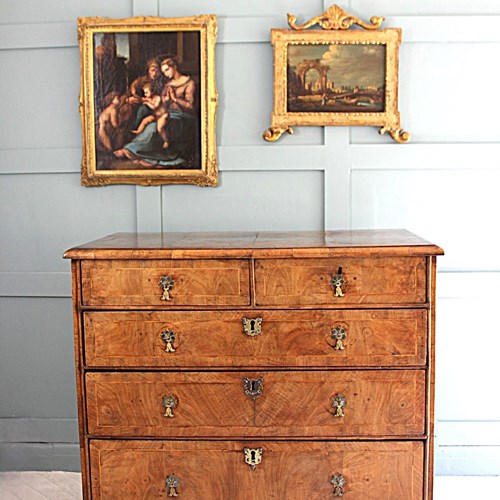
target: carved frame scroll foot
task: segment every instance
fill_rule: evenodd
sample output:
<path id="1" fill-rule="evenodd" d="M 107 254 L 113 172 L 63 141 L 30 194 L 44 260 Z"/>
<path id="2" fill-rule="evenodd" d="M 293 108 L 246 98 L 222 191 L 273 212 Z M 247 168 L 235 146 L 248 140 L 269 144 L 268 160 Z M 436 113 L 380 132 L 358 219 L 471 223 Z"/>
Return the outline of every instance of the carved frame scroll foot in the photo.
<path id="1" fill-rule="evenodd" d="M 411 134 L 408 132 L 401 129 L 390 129 L 386 127 L 381 127 L 378 134 L 382 135 L 387 132 L 392 138 L 395 142 L 400 143 L 405 143 L 409 142 L 411 138 Z"/>
<path id="2" fill-rule="evenodd" d="M 373 16 L 366 22 L 334 5 L 322 14 L 302 24 L 298 24 L 295 16 L 288 14 L 288 22 L 291 29 L 271 29 L 271 41 L 274 52 L 274 102 L 270 127 L 263 134 L 264 141 L 275 142 L 286 132 L 292 134 L 292 126 L 368 126 L 379 127 L 380 134 L 388 133 L 396 143 L 408 143 L 411 135 L 401 128 L 398 107 L 399 48 L 401 43 L 401 28 L 380 28 L 384 17 Z M 362 29 L 349 29 L 356 24 Z M 350 68 L 349 72 L 343 71 L 345 67 Z"/>
<path id="3" fill-rule="evenodd" d="M 271 142 L 275 142 L 285 133 L 289 133 L 287 134 L 293 135 L 293 128 L 287 126 L 283 127 L 272 126 L 263 133 L 263 137 L 266 141 Z"/>

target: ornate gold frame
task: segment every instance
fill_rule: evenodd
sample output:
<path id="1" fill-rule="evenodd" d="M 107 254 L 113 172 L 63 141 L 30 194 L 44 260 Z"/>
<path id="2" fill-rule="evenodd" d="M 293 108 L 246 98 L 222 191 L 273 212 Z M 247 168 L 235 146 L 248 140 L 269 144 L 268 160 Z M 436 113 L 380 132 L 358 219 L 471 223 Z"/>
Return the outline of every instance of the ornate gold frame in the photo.
<path id="1" fill-rule="evenodd" d="M 217 18 L 212 14 L 178 18 L 140 17 L 121 19 L 93 17 L 78 18 L 78 37 L 80 49 L 81 79 L 79 106 L 82 129 L 82 150 L 81 183 L 85 186 L 99 186 L 111 184 L 128 184 L 149 185 L 172 184 L 193 184 L 201 186 L 217 186 L 218 174 L 216 151 L 216 115 L 218 99 L 215 78 L 215 45 L 217 33 Z M 109 33 L 118 34 L 135 34 L 139 37 L 146 33 L 171 33 L 176 33 L 179 40 L 186 32 L 199 32 L 199 82 L 199 113 L 196 120 L 199 131 L 198 152 L 195 160 L 188 166 L 169 167 L 140 165 L 136 162 L 137 168 L 132 163 L 124 168 L 103 166 L 103 162 L 97 167 L 98 152 L 96 151 L 98 119 L 96 115 L 95 101 L 94 58 L 95 54 L 94 35 Z M 110 159 L 112 154 L 110 149 L 106 154 Z"/>
<path id="2" fill-rule="evenodd" d="M 374 17 L 367 23 L 347 13 L 335 4 L 321 15 L 301 25 L 297 25 L 295 16 L 288 14 L 288 23 L 292 30 L 271 29 L 271 39 L 274 50 L 274 109 L 271 115 L 271 126 L 263 134 L 264 139 L 271 142 L 277 141 L 285 132 L 293 134 L 292 125 L 303 126 L 381 126 L 379 133 L 383 134 L 387 132 L 396 142 L 403 143 L 410 141 L 410 134 L 401 129 L 398 107 L 398 82 L 399 48 L 401 41 L 401 28 L 379 29 L 384 17 Z M 287 71 L 288 47 L 295 45 L 368 45 L 366 44 L 385 45 L 385 62 L 384 109 L 380 112 L 288 112 L 287 107 L 288 79 Z M 363 31 L 359 29 L 347 31 L 354 23 L 368 31 Z M 306 30 L 317 23 L 323 30 Z"/>

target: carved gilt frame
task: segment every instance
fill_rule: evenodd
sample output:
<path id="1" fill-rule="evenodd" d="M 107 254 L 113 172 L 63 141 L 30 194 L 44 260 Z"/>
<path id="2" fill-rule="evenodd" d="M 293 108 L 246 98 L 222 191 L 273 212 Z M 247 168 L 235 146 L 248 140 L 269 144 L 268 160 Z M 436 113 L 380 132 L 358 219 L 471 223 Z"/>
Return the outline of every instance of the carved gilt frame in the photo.
<path id="1" fill-rule="evenodd" d="M 401 28 L 378 29 L 385 18 L 373 16 L 369 24 L 347 13 L 335 4 L 324 13 L 302 25 L 297 25 L 295 16 L 288 14 L 288 23 L 292 30 L 271 29 L 271 39 L 274 50 L 274 107 L 271 117 L 271 126 L 263 134 L 264 139 L 271 142 L 278 140 L 285 132 L 292 134 L 294 126 L 380 126 L 379 133 L 388 133 L 396 142 L 403 143 L 410 141 L 410 134 L 401 129 L 398 107 L 398 81 L 399 49 L 401 41 Z M 378 65 L 375 69 L 376 74 L 381 82 L 379 86 L 359 87 L 355 86 L 335 87 L 336 74 L 335 57 L 344 57 L 343 67 L 359 65 L 358 72 L 359 82 L 367 81 L 371 76 L 362 74 L 374 65 L 359 64 L 354 54 L 367 54 L 368 50 L 376 54 Z M 315 69 L 319 75 L 314 88 L 307 87 L 306 74 L 310 69 Z M 314 58 L 324 50 L 333 62 L 325 64 L 325 58 Z M 291 62 L 290 54 L 304 59 L 294 59 L 295 65 Z M 322 29 L 308 30 L 317 23 Z M 362 28 L 349 30 L 355 24 Z M 328 75 L 330 71 L 334 74 L 332 80 Z M 306 58 L 299 54 L 311 55 Z"/>
<path id="2" fill-rule="evenodd" d="M 81 75 L 79 105 L 82 130 L 82 150 L 81 183 L 85 186 L 101 186 L 111 184 L 159 185 L 164 184 L 193 184 L 201 186 L 215 186 L 219 180 L 216 153 L 216 115 L 218 99 L 215 80 L 215 47 L 217 32 L 217 19 L 213 14 L 178 18 L 140 17 L 113 19 L 94 17 L 78 18 L 78 37 L 80 49 L 80 71 Z M 141 117 L 149 114 L 150 118 L 145 121 L 141 132 Z"/>

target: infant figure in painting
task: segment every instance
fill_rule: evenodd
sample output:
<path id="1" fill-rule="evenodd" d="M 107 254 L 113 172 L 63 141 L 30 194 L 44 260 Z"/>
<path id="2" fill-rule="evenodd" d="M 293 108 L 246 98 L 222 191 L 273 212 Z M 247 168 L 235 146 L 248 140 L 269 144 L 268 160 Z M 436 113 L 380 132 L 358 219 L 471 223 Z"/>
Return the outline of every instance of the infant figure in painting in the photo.
<path id="1" fill-rule="evenodd" d="M 144 117 L 136 129 L 131 132 L 137 135 L 144 131 L 147 125 L 156 121 L 157 121 L 157 130 L 163 140 L 163 147 L 168 148 L 168 139 L 164 125 L 168 119 L 168 112 L 166 106 L 162 101 L 161 95 L 153 94 L 152 84 L 148 82 L 143 85 L 142 89 L 144 96 L 142 99 L 142 103 L 152 111 L 152 114 Z"/>
<path id="2" fill-rule="evenodd" d="M 104 99 L 104 108 L 99 116 L 98 137 L 102 145 L 107 152 L 113 151 L 123 143 L 123 135 L 120 131 L 120 108 L 122 104 L 122 98 L 119 92 L 115 91 L 111 91 Z"/>

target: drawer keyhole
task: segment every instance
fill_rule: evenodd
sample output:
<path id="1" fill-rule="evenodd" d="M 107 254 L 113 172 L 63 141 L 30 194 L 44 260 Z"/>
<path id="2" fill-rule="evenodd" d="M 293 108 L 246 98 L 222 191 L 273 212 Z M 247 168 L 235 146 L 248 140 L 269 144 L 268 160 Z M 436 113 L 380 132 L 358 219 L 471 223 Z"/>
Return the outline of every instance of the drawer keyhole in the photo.
<path id="1" fill-rule="evenodd" d="M 261 326 L 263 321 L 261 317 L 258 317 L 254 319 L 242 318 L 244 333 L 248 336 L 252 337 L 260 335 L 262 330 Z"/>
<path id="2" fill-rule="evenodd" d="M 260 464 L 262 460 L 263 450 L 262 448 L 253 449 L 249 448 L 244 448 L 245 460 L 246 463 L 250 466 L 252 470 L 255 470 L 256 466 Z"/>
<path id="3" fill-rule="evenodd" d="M 261 396 L 263 392 L 263 378 L 262 377 L 255 379 L 243 378 L 244 388 L 244 394 L 254 400 Z"/>

